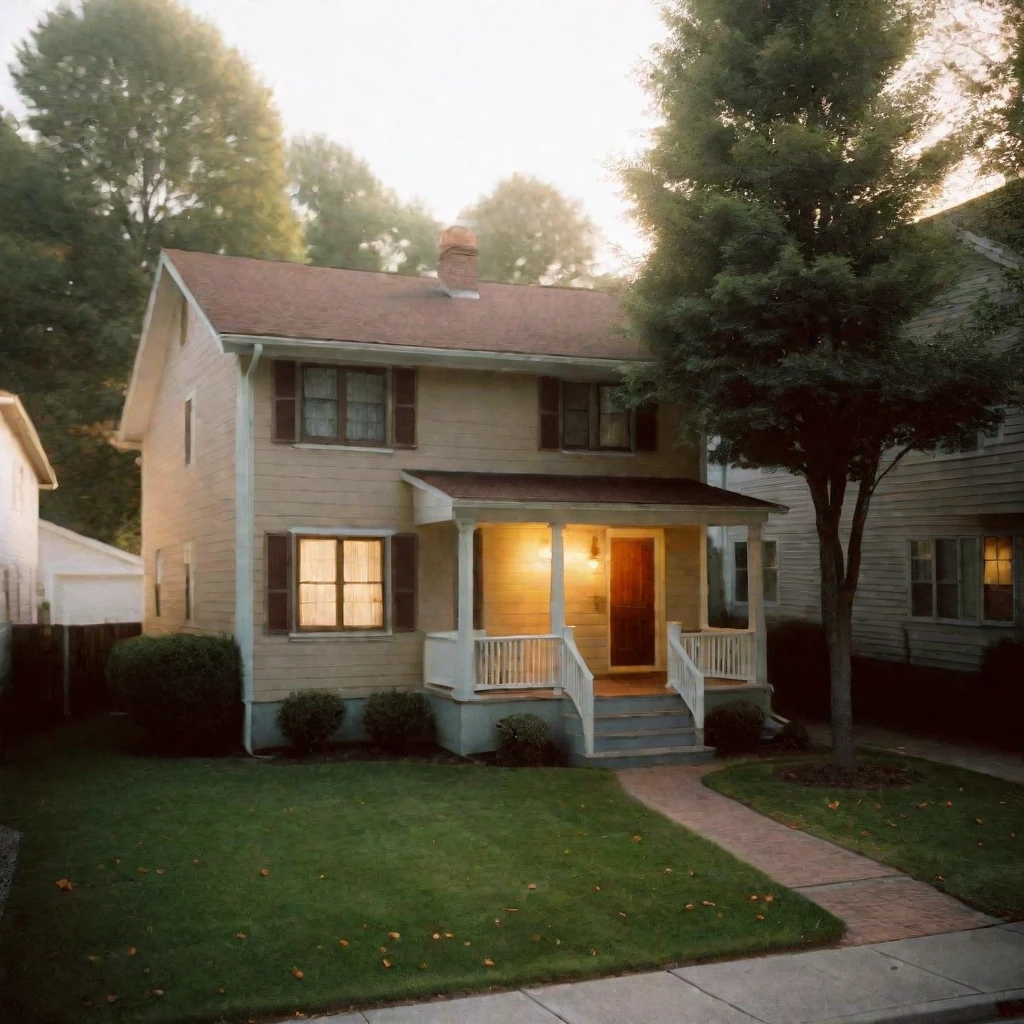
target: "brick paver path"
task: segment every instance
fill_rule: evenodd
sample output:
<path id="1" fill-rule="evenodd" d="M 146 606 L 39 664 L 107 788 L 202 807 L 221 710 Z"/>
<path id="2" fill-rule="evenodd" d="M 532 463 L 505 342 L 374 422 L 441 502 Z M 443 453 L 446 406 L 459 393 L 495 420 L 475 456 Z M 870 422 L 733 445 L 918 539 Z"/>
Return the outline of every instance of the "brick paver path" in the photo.
<path id="1" fill-rule="evenodd" d="M 626 769 L 617 773 L 625 790 L 640 801 L 700 834 L 841 918 L 848 925 L 843 945 L 859 945 L 971 929 L 995 923 L 994 919 L 963 904 L 956 899 L 887 866 L 813 836 L 788 827 L 704 786 L 700 778 L 715 765 Z"/>

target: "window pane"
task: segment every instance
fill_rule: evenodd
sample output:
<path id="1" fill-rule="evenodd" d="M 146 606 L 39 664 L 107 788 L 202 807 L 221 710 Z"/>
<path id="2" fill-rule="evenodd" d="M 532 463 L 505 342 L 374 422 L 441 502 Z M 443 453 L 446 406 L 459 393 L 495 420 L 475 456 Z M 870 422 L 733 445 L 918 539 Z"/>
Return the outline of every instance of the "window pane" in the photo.
<path id="1" fill-rule="evenodd" d="M 346 439 L 354 441 L 374 441 L 383 443 L 385 439 L 385 415 L 386 409 L 385 386 L 385 378 L 383 374 L 346 371 Z"/>
<path id="2" fill-rule="evenodd" d="M 736 567 L 745 569 L 747 566 L 747 546 L 746 542 L 736 542 L 734 545 L 734 560 Z"/>
<path id="3" fill-rule="evenodd" d="M 613 388 L 601 386 L 599 390 L 599 443 L 602 448 L 628 449 L 630 445 L 629 427 L 630 419 L 630 413 L 626 410 L 617 408 L 612 400 Z"/>
<path id="4" fill-rule="evenodd" d="M 941 539 L 935 542 L 936 598 L 936 613 L 939 617 L 955 619 L 959 617 L 959 569 L 958 544 L 956 540 Z"/>
<path id="5" fill-rule="evenodd" d="M 911 541 L 911 579 L 915 582 L 931 582 L 933 578 L 932 549 L 930 541 Z"/>
<path id="6" fill-rule="evenodd" d="M 299 625 L 303 627 L 337 627 L 336 597 L 337 593 L 336 584 L 303 584 L 299 584 Z"/>
<path id="7" fill-rule="evenodd" d="M 932 584 L 913 582 L 912 587 L 912 615 L 919 617 L 932 617 L 933 613 L 932 596 Z"/>
<path id="8" fill-rule="evenodd" d="M 748 600 L 748 575 L 746 569 L 737 569 L 735 573 L 735 600 L 740 603 L 746 603 Z"/>
<path id="9" fill-rule="evenodd" d="M 338 407 L 337 370 L 322 368 L 303 368 L 303 396 L 304 432 L 306 436 L 335 440 L 338 435 Z"/>
<path id="10" fill-rule="evenodd" d="M 587 384 L 564 382 L 562 386 L 563 434 L 563 446 L 567 448 L 588 448 L 590 444 L 590 404 L 591 386 Z"/>
<path id="11" fill-rule="evenodd" d="M 344 583 L 343 621 L 345 626 L 351 628 L 381 628 L 383 624 L 383 589 L 382 584 Z"/>
<path id="12" fill-rule="evenodd" d="M 299 540 L 299 584 L 298 623 L 300 627 L 337 627 L 337 541 L 329 538 L 304 538 Z"/>
<path id="13" fill-rule="evenodd" d="M 762 547 L 763 564 L 765 568 L 773 568 L 777 567 L 777 542 L 773 540 L 764 540 Z"/>
<path id="14" fill-rule="evenodd" d="M 778 602 L 778 568 L 765 566 L 763 574 L 763 583 L 764 589 L 763 598 L 765 602 Z"/>
<path id="15" fill-rule="evenodd" d="M 960 538 L 961 617 L 965 619 L 976 620 L 979 612 L 980 564 L 979 543 L 977 538 Z"/>
<path id="16" fill-rule="evenodd" d="M 365 540 L 343 540 L 343 624 L 350 628 L 382 628 L 384 623 L 383 586 L 383 542 L 378 539 Z"/>
<path id="17" fill-rule="evenodd" d="M 1013 622 L 1013 572 L 1012 537 L 985 537 L 984 542 L 984 565 L 983 570 L 984 592 L 984 618 L 994 621 Z"/>

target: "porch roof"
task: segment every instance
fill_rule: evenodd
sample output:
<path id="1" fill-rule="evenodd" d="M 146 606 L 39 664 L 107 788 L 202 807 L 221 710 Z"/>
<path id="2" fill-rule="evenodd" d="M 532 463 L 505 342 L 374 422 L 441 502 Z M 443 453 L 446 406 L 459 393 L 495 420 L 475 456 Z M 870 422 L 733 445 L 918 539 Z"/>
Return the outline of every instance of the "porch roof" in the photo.
<path id="1" fill-rule="evenodd" d="M 786 507 L 684 478 L 472 472 L 421 470 L 403 472 L 403 478 L 414 487 L 414 517 L 417 524 L 455 520 L 513 522 L 550 522 L 617 525 L 731 525 L 763 522 L 769 514 L 787 512 Z"/>

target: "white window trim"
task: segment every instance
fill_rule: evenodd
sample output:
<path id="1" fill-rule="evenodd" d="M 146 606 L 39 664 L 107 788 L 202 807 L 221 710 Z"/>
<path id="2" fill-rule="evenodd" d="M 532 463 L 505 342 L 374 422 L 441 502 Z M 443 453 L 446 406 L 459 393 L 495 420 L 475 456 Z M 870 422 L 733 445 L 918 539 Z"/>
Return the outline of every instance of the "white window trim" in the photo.
<path id="1" fill-rule="evenodd" d="M 768 543 L 775 543 L 776 553 L 776 564 L 774 568 L 776 573 L 776 600 L 769 600 L 765 597 L 766 591 L 762 582 L 762 602 L 765 607 L 777 607 L 781 605 L 781 572 L 780 543 L 777 538 L 762 538 L 762 575 L 766 568 L 763 557 L 764 545 Z M 747 544 L 747 540 L 733 539 L 731 543 L 729 554 L 729 570 L 734 606 L 744 608 L 748 607 L 748 601 L 738 599 L 736 595 L 736 574 L 737 568 L 735 554 L 736 544 Z M 744 570 L 748 572 L 748 594 L 749 592 L 749 570 Z"/>
<path id="2" fill-rule="evenodd" d="M 189 435 L 190 445 L 187 453 L 188 457 L 184 464 L 186 469 L 191 470 L 197 462 L 197 407 L 195 391 L 191 391 L 183 397 L 183 405 L 189 409 Z"/>
<path id="3" fill-rule="evenodd" d="M 974 450 L 955 452 L 944 452 L 935 448 L 930 454 L 933 459 L 941 461 L 962 458 L 971 458 L 985 453 L 986 449 L 989 449 L 1003 442 L 1005 418 L 999 424 L 994 433 L 988 434 L 982 431 L 977 431 L 977 446 Z"/>
<path id="4" fill-rule="evenodd" d="M 1017 534 L 992 532 L 974 534 L 962 533 L 951 535 L 925 536 L 909 538 L 906 542 L 906 588 L 908 620 L 913 623 L 930 623 L 938 625 L 950 625 L 1012 629 L 1017 627 L 1019 617 L 1015 605 L 1013 620 L 994 620 L 984 618 L 984 542 L 986 537 L 1009 536 L 1011 540 L 1011 561 L 1015 594 L 1017 574 L 1020 570 L 1017 554 Z M 978 550 L 978 617 L 969 619 L 933 616 L 918 616 L 913 613 L 912 543 L 926 541 L 932 545 L 932 607 L 937 608 L 937 569 L 935 545 L 937 541 L 959 541 L 964 539 L 976 541 Z M 958 556 L 958 590 L 962 586 Z"/>
<path id="5" fill-rule="evenodd" d="M 306 450 L 321 450 L 354 452 L 374 454 L 386 454 L 393 455 L 396 450 L 392 447 L 372 447 L 356 445 L 307 442 L 296 442 L 291 445 L 292 448 Z"/>

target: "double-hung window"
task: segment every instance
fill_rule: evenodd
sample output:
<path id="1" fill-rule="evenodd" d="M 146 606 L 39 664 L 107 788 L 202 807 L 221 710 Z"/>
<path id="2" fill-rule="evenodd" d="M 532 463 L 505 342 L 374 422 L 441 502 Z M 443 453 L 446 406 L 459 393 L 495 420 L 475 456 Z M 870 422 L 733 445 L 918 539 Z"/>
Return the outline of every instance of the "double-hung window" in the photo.
<path id="1" fill-rule="evenodd" d="M 987 621 L 1013 623 L 1013 537 L 954 537 L 910 541 L 910 600 L 912 617 L 969 622 Z"/>
<path id="2" fill-rule="evenodd" d="M 304 365 L 301 370 L 302 396 L 302 434 L 304 441 L 372 446 L 385 444 L 387 439 L 387 376 L 385 370 L 376 368 L 346 368 Z"/>
<path id="3" fill-rule="evenodd" d="M 779 600 L 779 580 L 778 543 L 774 540 L 762 540 L 762 563 L 763 599 L 766 604 L 776 604 Z M 748 550 L 746 541 L 735 541 L 733 551 L 734 589 L 735 601 L 742 604 L 748 603 L 749 582 L 748 563 Z"/>
<path id="4" fill-rule="evenodd" d="M 297 541 L 297 626 L 300 631 L 357 630 L 383 630 L 385 626 L 385 542 L 383 538 L 299 537 Z"/>
<path id="5" fill-rule="evenodd" d="M 631 451 L 633 446 L 633 416 L 630 410 L 618 407 L 614 399 L 615 385 L 563 382 L 561 386 L 562 434 L 562 447 L 567 450 Z"/>

